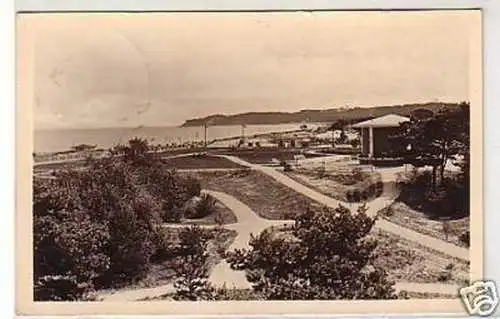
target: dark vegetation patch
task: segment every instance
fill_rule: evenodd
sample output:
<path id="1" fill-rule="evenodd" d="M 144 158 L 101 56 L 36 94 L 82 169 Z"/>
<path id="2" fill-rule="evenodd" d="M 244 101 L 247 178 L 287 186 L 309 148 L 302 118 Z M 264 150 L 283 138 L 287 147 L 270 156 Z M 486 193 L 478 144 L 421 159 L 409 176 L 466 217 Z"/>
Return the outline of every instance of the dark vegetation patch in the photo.
<path id="1" fill-rule="evenodd" d="M 344 202 L 366 202 L 378 197 L 383 193 L 384 185 L 381 179 L 380 174 L 371 172 L 364 172 L 356 168 L 349 171 L 337 172 L 328 172 L 323 169 L 319 168 L 314 170 L 308 169 L 298 169 L 288 173 L 288 175 L 295 180 L 326 195 Z"/>
<path id="2" fill-rule="evenodd" d="M 197 155 L 186 156 L 170 158 L 165 158 L 164 161 L 168 166 L 177 169 L 225 169 L 223 168 L 234 169 L 242 168 L 244 167 L 225 158 L 201 154 Z"/>

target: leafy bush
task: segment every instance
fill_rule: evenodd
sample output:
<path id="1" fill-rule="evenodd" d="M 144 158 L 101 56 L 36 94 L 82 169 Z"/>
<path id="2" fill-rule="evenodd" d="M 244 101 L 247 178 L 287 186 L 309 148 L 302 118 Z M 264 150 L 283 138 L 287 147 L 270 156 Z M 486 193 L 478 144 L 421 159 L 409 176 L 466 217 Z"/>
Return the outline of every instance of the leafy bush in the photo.
<path id="1" fill-rule="evenodd" d="M 63 275 L 76 283 L 74 284 L 88 283 L 88 288 L 92 288 L 93 281 L 110 268 L 111 261 L 107 253 L 110 236 L 108 229 L 105 225 L 94 223 L 84 214 L 79 211 L 72 214 L 67 214 L 64 219 L 58 219 L 52 216 L 35 216 L 34 223 L 34 270 L 36 278 L 51 276 L 51 280 L 46 282 L 53 284 L 57 275 Z"/>
<path id="2" fill-rule="evenodd" d="M 217 288 L 215 292 L 215 300 L 240 300 L 244 301 L 253 300 L 261 300 L 262 298 L 261 296 L 250 289 L 240 289 L 232 288 L 230 289 L 224 286 L 220 288 Z"/>
<path id="3" fill-rule="evenodd" d="M 56 172 L 52 179 L 39 179 L 35 177 L 33 188 L 34 242 L 34 268 L 35 300 L 70 300 L 81 299 L 87 293 L 96 288 L 114 286 L 136 280 L 144 276 L 154 255 L 168 243 L 162 240 L 157 227 L 161 219 L 172 220 L 178 219 L 180 210 L 190 195 L 198 191 L 196 181 L 182 178 L 149 153 L 147 143 L 134 138 L 128 145 L 121 145 L 111 149 L 111 156 L 98 160 L 90 159 L 83 170 L 67 169 Z"/>
<path id="4" fill-rule="evenodd" d="M 398 294 L 398 299 L 410 299 L 409 293 L 407 291 L 403 290 L 401 290 Z"/>
<path id="5" fill-rule="evenodd" d="M 443 271 L 439 273 L 437 280 L 440 282 L 446 282 L 452 279 L 452 275 L 450 271 Z"/>
<path id="6" fill-rule="evenodd" d="M 383 192 L 384 186 L 383 182 L 380 180 L 376 182 L 375 187 L 375 197 L 377 197 L 381 196 Z"/>
<path id="7" fill-rule="evenodd" d="M 396 298 L 392 287 L 393 283 L 388 280 L 386 272 L 373 264 L 377 242 L 367 237 L 374 224 L 374 220 L 367 216 L 363 206 L 355 215 L 344 207 L 340 206 L 334 210 L 325 209 L 319 212 L 308 211 L 296 218 L 293 234 L 296 240 L 290 240 L 274 236 L 272 232 L 265 231 L 250 240 L 251 250 L 238 250 L 230 254 L 228 260 L 233 268 L 245 270 L 249 281 L 253 284 L 253 289 L 265 299 L 292 300 L 353 299 L 392 299 Z"/>
<path id="8" fill-rule="evenodd" d="M 200 181 L 192 177 L 187 177 L 185 180 L 187 196 L 189 197 L 200 196 L 201 190 L 201 186 Z"/>
<path id="9" fill-rule="evenodd" d="M 361 193 L 358 189 L 354 189 L 352 193 L 352 196 L 353 202 L 359 202 L 361 199 Z"/>
<path id="10" fill-rule="evenodd" d="M 394 211 L 392 207 L 393 206 L 387 206 L 389 207 L 385 207 L 387 208 L 383 210 L 383 214 L 388 217 L 390 217 L 394 215 Z"/>
<path id="11" fill-rule="evenodd" d="M 464 232 L 459 236 L 459 238 L 460 242 L 464 244 L 467 247 L 471 246 L 470 245 L 470 232 L 468 231 Z"/>
<path id="12" fill-rule="evenodd" d="M 50 275 L 38 277 L 34 284 L 34 295 L 36 301 L 75 301 L 81 299 L 85 294 L 89 290 L 86 283 L 79 283 L 74 276 Z"/>
<path id="13" fill-rule="evenodd" d="M 384 185 L 380 179 L 380 176 L 375 175 L 373 176 L 367 176 L 367 174 L 358 169 L 354 170 L 354 175 L 342 175 L 344 178 L 348 178 L 344 176 L 351 176 L 349 181 L 344 180 L 344 185 L 351 185 L 345 194 L 345 199 L 349 202 L 354 202 L 367 201 L 374 198 L 379 197 L 383 192 Z M 341 175 L 335 175 L 338 181 Z"/>
<path id="14" fill-rule="evenodd" d="M 202 194 L 201 198 L 196 207 L 196 216 L 193 217 L 196 218 L 202 218 L 210 215 L 215 213 L 216 211 L 216 200 L 211 195 L 207 194 Z"/>
<path id="15" fill-rule="evenodd" d="M 208 282 L 209 258 L 207 251 L 209 240 L 213 238 L 212 234 L 206 230 L 194 226 L 183 230 L 179 233 L 180 241 L 180 253 L 183 257 L 180 261 L 176 270 L 179 278 L 175 281 L 174 286 L 176 290 L 174 297 L 175 300 L 214 300 L 215 288 Z"/>
<path id="16" fill-rule="evenodd" d="M 399 184 L 401 191 L 399 196 L 399 200 L 416 210 L 425 211 L 433 217 L 444 218 L 454 217 L 453 218 L 469 216 L 469 192 L 468 187 L 464 186 L 463 177 L 459 176 L 444 177 L 439 186 L 432 188 L 432 173 L 428 171 L 419 172 L 415 171 L 405 179 L 401 180 Z"/>

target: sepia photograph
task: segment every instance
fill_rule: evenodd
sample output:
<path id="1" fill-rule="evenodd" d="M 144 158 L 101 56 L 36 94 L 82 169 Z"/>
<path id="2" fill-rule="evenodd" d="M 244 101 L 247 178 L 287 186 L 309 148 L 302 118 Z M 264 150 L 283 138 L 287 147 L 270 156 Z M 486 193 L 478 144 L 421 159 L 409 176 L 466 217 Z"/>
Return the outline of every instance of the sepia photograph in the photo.
<path id="1" fill-rule="evenodd" d="M 127 13 L 26 13 L 17 15 L 17 231 L 17 280 L 18 308 L 28 314 L 183 314 L 392 313 L 466 313 L 459 290 L 482 278 L 482 155 L 481 10 L 441 11 L 183 12 Z"/>

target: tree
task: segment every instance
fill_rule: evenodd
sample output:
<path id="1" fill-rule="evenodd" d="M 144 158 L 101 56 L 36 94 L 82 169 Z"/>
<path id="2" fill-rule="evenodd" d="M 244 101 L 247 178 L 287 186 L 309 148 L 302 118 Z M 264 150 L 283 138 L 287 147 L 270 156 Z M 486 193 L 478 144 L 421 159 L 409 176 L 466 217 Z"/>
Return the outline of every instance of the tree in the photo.
<path id="1" fill-rule="evenodd" d="M 360 145 L 360 140 L 358 139 L 354 139 L 350 141 L 350 145 L 351 144 L 353 148 L 358 148 Z"/>
<path id="2" fill-rule="evenodd" d="M 126 161 L 130 162 L 136 165 L 140 164 L 144 164 L 151 159 L 152 155 L 149 151 L 150 151 L 150 147 L 147 140 L 136 137 L 128 141 L 128 145 L 118 145 L 112 149 L 112 153 L 115 154 L 122 155 Z"/>
<path id="3" fill-rule="evenodd" d="M 434 116 L 434 112 L 428 109 L 423 108 L 419 108 L 412 111 L 410 115 L 411 118 L 417 120 L 421 120 L 433 117 Z"/>
<path id="4" fill-rule="evenodd" d="M 34 254 L 34 278 L 36 300 L 79 300 L 86 293 L 96 288 L 111 287 L 139 279 L 144 276 L 151 263 L 151 259 L 157 251 L 165 248 L 161 239 L 164 232 L 158 226 L 164 220 L 179 220 L 180 209 L 188 199 L 199 194 L 199 182 L 191 178 L 182 178 L 159 158 L 152 156 L 148 152 L 149 147 L 140 140 L 134 139 L 124 146 L 120 145 L 111 150 L 110 155 L 101 159 L 88 159 L 86 166 L 81 169 L 61 169 L 48 179 L 34 178 L 33 188 Z"/>
<path id="5" fill-rule="evenodd" d="M 255 292 L 261 294 L 267 299 L 290 300 L 379 299 L 391 299 L 396 298 L 392 287 L 393 283 L 388 280 L 386 272 L 373 264 L 376 241 L 367 237 L 374 224 L 374 220 L 367 216 L 365 207 L 361 207 L 356 214 L 351 213 L 346 207 L 340 206 L 333 210 L 327 209 L 317 212 L 309 210 L 297 217 L 293 229 L 294 240 L 275 236 L 271 231 L 265 231 L 250 240 L 251 250 L 238 250 L 230 255 L 229 262 L 233 268 L 245 270 Z"/>

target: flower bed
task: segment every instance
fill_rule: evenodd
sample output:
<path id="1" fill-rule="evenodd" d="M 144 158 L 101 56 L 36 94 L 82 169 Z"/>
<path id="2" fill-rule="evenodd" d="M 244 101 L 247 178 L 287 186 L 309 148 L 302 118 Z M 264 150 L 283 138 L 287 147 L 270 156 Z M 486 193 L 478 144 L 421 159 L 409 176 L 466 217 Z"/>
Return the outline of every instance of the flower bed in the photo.
<path id="1" fill-rule="evenodd" d="M 311 170 L 298 169 L 293 172 L 286 173 L 293 179 L 326 195 L 345 202 L 361 202 L 368 201 L 381 195 L 384 187 L 380 174 L 375 172 L 364 172 L 355 168 L 337 172 L 322 172 L 319 169 Z"/>

